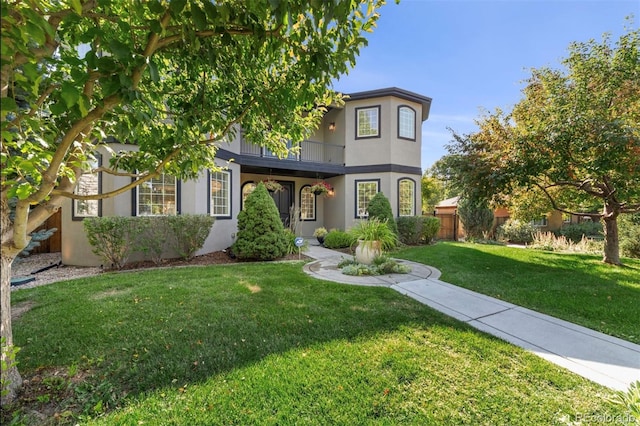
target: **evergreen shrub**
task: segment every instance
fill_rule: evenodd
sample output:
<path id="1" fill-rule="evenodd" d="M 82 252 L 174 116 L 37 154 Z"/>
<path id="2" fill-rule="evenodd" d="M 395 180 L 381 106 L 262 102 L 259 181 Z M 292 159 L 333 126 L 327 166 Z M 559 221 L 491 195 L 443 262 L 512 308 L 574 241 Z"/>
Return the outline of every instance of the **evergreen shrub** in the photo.
<path id="1" fill-rule="evenodd" d="M 370 219 L 378 218 L 383 223 L 386 219 L 387 224 L 394 234 L 398 235 L 398 230 L 389 200 L 385 196 L 382 192 L 379 192 L 373 196 L 368 205 L 367 210 Z"/>

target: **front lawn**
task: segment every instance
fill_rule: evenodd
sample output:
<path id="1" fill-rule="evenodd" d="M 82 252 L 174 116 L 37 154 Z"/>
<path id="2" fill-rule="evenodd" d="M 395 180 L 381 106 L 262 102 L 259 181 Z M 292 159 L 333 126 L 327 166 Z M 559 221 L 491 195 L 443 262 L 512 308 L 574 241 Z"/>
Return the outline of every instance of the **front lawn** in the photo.
<path id="1" fill-rule="evenodd" d="M 626 416 L 604 400 L 612 392 L 509 344 L 468 327 L 390 289 L 335 284 L 308 277 L 297 262 L 181 268 L 110 274 L 13 292 L 13 304 L 31 306 L 13 325 L 21 371 L 28 381 L 20 405 L 2 413 L 2 423 L 15 422 L 124 425 L 249 424 L 469 424 L 476 425 L 517 424 L 522 425 L 567 424 L 576 419 Z M 37 417 L 34 412 L 46 413 L 46 419 Z"/>
<path id="2" fill-rule="evenodd" d="M 600 256 L 558 253 L 494 245 L 441 242 L 431 246 L 406 248 L 393 256 L 430 265 L 441 271 L 443 281 L 519 305 L 633 342 L 640 344 L 640 260 L 623 258 L 624 266 L 615 266 L 602 263 Z"/>

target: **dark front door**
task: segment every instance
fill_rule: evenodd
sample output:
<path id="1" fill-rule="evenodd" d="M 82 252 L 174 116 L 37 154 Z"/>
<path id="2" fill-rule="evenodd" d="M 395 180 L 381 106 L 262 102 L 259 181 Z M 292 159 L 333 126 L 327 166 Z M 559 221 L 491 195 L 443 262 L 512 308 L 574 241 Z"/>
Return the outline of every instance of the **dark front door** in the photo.
<path id="1" fill-rule="evenodd" d="M 279 212 L 282 221 L 285 227 L 289 227 L 289 212 L 290 208 L 294 202 L 294 182 L 285 182 L 279 181 L 282 187 L 282 191 L 274 192 L 270 194 L 274 200 Z"/>

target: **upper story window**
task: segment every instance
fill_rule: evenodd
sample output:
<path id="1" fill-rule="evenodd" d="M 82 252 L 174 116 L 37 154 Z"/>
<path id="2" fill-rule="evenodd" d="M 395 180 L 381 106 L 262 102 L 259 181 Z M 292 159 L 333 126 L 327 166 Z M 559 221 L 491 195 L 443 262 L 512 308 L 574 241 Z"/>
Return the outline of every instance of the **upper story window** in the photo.
<path id="1" fill-rule="evenodd" d="M 139 185 L 137 192 L 136 214 L 140 216 L 152 216 L 173 215 L 177 215 L 177 195 L 178 183 L 176 178 L 172 176 L 163 173 L 163 174 Z"/>
<path id="2" fill-rule="evenodd" d="M 101 193 L 101 173 L 83 173 L 78 179 L 74 193 L 80 195 L 95 195 Z M 72 219 L 81 219 L 85 217 L 97 217 L 101 215 L 101 200 L 77 200 L 73 199 Z M 98 154 L 96 157 L 88 162 L 91 170 L 92 170 L 100 166 L 101 158 Z"/>
<path id="3" fill-rule="evenodd" d="M 380 106 L 371 107 L 356 108 L 356 139 L 365 138 L 375 138 L 380 136 Z"/>
<path id="4" fill-rule="evenodd" d="M 410 107 L 406 106 L 398 106 L 398 138 L 406 139 L 415 141 L 416 137 L 416 113 L 414 109 Z"/>
<path id="5" fill-rule="evenodd" d="M 414 216 L 415 207 L 415 182 L 411 179 L 407 178 L 403 178 L 398 181 L 398 216 Z"/>
<path id="6" fill-rule="evenodd" d="M 210 172 L 210 212 L 211 216 L 220 217 L 231 217 L 231 171 L 218 171 L 216 172 Z"/>
<path id="7" fill-rule="evenodd" d="M 311 186 L 307 185 L 302 188 L 300 192 L 300 211 L 301 219 L 308 221 L 316 220 L 316 198 L 315 194 L 311 190 Z"/>
<path id="8" fill-rule="evenodd" d="M 368 217 L 368 205 L 370 201 L 379 191 L 379 180 L 361 180 L 356 182 L 356 218 L 361 218 Z"/>

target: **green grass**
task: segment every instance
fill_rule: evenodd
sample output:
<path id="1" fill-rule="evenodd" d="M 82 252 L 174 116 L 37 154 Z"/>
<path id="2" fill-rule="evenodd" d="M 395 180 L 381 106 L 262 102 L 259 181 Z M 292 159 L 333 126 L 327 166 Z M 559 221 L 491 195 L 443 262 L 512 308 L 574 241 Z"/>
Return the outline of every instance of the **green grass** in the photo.
<path id="1" fill-rule="evenodd" d="M 48 422 L 116 425 L 257 424 L 420 424 L 521 425 L 562 424 L 581 416 L 625 415 L 604 399 L 614 393 L 511 345 L 470 328 L 388 288 L 349 286 L 317 280 L 302 273 L 301 262 L 184 268 L 111 274 L 13 292 L 13 304 L 29 302 L 34 306 L 14 322 L 15 343 L 22 348 L 18 355 L 21 371 L 32 383 L 49 371 L 48 384 L 35 401 L 3 411 L 3 425 L 12 420 L 29 423 L 29 409 L 40 409 L 53 398 L 58 415 L 50 415 Z"/>
<path id="2" fill-rule="evenodd" d="M 633 342 L 640 343 L 640 259 L 623 259 L 624 266 L 605 265 L 599 256 L 572 254 L 564 254 L 494 245 L 463 243 L 439 243 L 431 246 L 406 248 L 393 256 L 430 265 L 441 271 L 443 281 L 519 305 Z"/>

